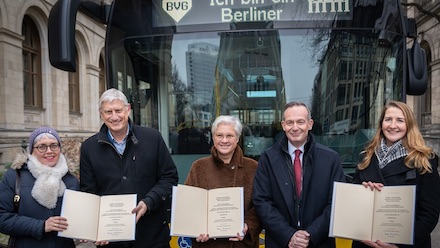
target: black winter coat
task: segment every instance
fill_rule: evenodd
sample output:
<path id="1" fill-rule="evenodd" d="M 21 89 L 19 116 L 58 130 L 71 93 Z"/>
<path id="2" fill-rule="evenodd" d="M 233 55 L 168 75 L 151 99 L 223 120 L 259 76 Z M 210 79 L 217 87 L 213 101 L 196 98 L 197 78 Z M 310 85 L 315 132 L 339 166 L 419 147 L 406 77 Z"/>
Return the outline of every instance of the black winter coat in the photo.
<path id="1" fill-rule="evenodd" d="M 137 194 L 138 201 L 143 200 L 148 207 L 148 211 L 138 222 L 136 226 L 136 236 L 135 247 L 153 248 L 158 247 L 169 247 L 169 202 L 173 184 L 177 186 L 178 178 L 177 170 L 166 145 L 161 135 L 156 129 L 138 126 L 131 123 L 124 154 L 120 155 L 108 138 L 108 127 L 104 124 L 101 128 L 100 132 L 89 138 L 81 145 L 80 172 L 80 187 L 81 191 L 102 195 L 117 194 Z"/>
<path id="2" fill-rule="evenodd" d="M 430 234 L 435 228 L 438 221 L 440 209 L 440 178 L 438 172 L 438 156 L 430 160 L 430 162 L 434 173 L 427 173 L 420 175 L 416 169 L 410 169 L 404 165 L 404 157 L 391 162 L 382 169 L 379 168 L 377 157 L 373 156 L 372 161 L 366 169 L 356 171 L 353 180 L 354 183 L 361 183 L 367 181 L 382 183 L 386 186 L 407 185 L 416 185 L 416 204 L 415 225 L 414 229 L 415 233 L 414 238 L 415 242 L 414 246 L 404 245 L 398 245 L 399 247 L 430 248 L 431 244 Z M 359 242 L 353 242 L 353 247 L 369 247 Z"/>
<path id="3" fill-rule="evenodd" d="M 14 213 L 13 199 L 15 192 L 16 173 L 15 169 L 8 169 L 0 184 L 0 231 L 6 234 L 16 236 L 16 248 L 71 248 L 75 247 L 73 240 L 65 238 L 58 237 L 56 232 L 45 233 L 45 220 L 52 216 L 60 216 L 61 211 L 62 197 L 59 197 L 55 209 L 49 209 L 39 204 L 30 194 L 36 180 L 29 171 L 25 163 L 20 170 L 21 180 L 19 214 Z M 78 190 L 78 179 L 68 172 L 62 179 L 68 189 Z"/>
<path id="4" fill-rule="evenodd" d="M 345 177 L 338 154 L 333 150 L 315 142 L 311 135 L 306 144 L 303 159 L 303 187 L 301 199 L 296 199 L 292 168 L 292 160 L 288 150 L 287 138 L 285 134 L 279 141 L 261 154 L 254 182 L 254 193 L 253 200 L 257 214 L 266 232 L 266 247 L 273 248 L 285 248 L 293 234 L 299 229 L 306 230 L 310 235 L 311 243 L 309 247 L 314 248 L 318 247 L 322 248 L 335 247 L 335 240 L 328 237 L 333 187 L 334 182 L 345 182 Z"/>

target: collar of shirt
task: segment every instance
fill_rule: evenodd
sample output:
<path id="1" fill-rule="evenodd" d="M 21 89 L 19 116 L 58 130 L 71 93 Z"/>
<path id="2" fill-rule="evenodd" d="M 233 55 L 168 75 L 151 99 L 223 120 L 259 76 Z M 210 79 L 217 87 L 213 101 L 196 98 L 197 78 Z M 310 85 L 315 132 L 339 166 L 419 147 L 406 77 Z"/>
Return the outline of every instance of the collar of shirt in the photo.
<path id="1" fill-rule="evenodd" d="M 130 125 L 127 130 L 127 132 L 124 139 L 120 143 L 115 140 L 110 131 L 109 129 L 108 131 L 108 135 L 109 139 L 115 147 L 118 150 L 119 154 L 123 154 L 124 150 L 125 150 L 126 144 L 127 139 L 130 128 Z"/>
<path id="2" fill-rule="evenodd" d="M 293 146 L 289 141 L 288 143 L 288 149 L 290 156 L 291 154 L 292 161 L 293 161 L 295 157 L 294 155 L 294 151 L 298 149 L 301 150 L 300 157 L 301 165 L 302 163 L 304 151 L 304 143 L 302 146 L 298 147 L 299 148 Z"/>

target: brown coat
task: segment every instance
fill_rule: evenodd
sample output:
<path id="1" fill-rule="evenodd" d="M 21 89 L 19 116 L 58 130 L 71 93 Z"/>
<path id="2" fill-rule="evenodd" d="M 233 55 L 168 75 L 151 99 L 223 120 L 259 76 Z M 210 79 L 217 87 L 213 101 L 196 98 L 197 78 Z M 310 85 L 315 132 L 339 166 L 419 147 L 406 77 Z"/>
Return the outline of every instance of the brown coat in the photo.
<path id="1" fill-rule="evenodd" d="M 243 241 L 230 241 L 227 239 L 211 239 L 207 242 L 201 243 L 192 240 L 192 248 L 198 248 L 202 247 L 211 248 L 224 248 L 229 247 L 233 248 L 250 247 L 256 248 L 259 247 L 259 235 L 261 231 L 261 225 L 257 217 L 252 201 L 253 182 L 258 163 L 254 160 L 243 156 L 242 149 L 237 145 L 230 163 L 226 165 L 217 155 L 217 150 L 213 146 L 211 150 L 211 156 L 199 159 L 194 162 L 192 166 L 185 182 L 186 185 L 194 186 L 206 189 L 211 189 L 225 187 L 244 187 L 244 221 L 248 226 L 248 231 Z"/>

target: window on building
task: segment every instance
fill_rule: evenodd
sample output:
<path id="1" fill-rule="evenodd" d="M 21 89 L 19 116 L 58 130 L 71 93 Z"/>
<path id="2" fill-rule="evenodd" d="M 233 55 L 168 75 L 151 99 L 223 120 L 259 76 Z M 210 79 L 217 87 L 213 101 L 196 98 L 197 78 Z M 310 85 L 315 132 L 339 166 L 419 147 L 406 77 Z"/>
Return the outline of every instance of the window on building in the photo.
<path id="1" fill-rule="evenodd" d="M 425 41 L 421 45 L 424 50 L 425 50 L 426 54 L 428 69 L 428 81 L 426 90 L 425 94 L 422 95 L 420 99 L 421 120 L 420 123 L 423 128 L 424 127 L 431 124 L 431 117 L 432 95 L 432 73 L 431 58 L 432 60 L 431 50 L 429 46 Z"/>
<path id="2" fill-rule="evenodd" d="M 341 80 L 345 80 L 347 79 L 347 75 L 348 65 L 347 61 L 342 60 L 341 62 L 340 60 L 339 75 L 339 79 Z"/>
<path id="3" fill-rule="evenodd" d="M 99 92 L 99 96 L 103 95 L 102 94 L 106 89 L 105 74 L 105 70 L 104 61 L 102 57 L 99 60 Z"/>
<path id="4" fill-rule="evenodd" d="M 78 56 L 77 54 L 76 59 L 77 68 L 76 72 L 69 72 L 69 109 L 70 113 L 74 113 L 76 114 L 80 113 L 80 90 L 79 69 Z"/>
<path id="5" fill-rule="evenodd" d="M 41 67 L 41 50 L 40 39 L 37 28 L 33 20 L 27 15 L 25 15 L 23 20 L 22 31 L 22 35 L 24 36 L 23 47 L 23 78 L 24 88 L 24 106 L 30 108 L 43 108 L 42 99 L 42 90 Z"/>
<path id="6" fill-rule="evenodd" d="M 337 104 L 339 106 L 344 105 L 346 101 L 346 85 L 344 84 L 340 84 L 338 87 Z"/>

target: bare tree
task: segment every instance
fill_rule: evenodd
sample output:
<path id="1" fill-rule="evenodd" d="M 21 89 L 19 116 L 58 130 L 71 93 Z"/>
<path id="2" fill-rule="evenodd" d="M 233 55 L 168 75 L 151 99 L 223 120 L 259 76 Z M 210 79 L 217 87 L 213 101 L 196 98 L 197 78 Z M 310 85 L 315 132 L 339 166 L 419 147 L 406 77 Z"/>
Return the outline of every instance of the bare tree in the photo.
<path id="1" fill-rule="evenodd" d="M 439 22 L 440 22 L 440 15 L 437 14 L 431 11 L 425 10 L 421 4 L 413 2 L 410 3 L 406 2 L 402 2 L 401 5 L 407 7 L 415 7 L 419 12 L 423 14 L 434 18 Z"/>
<path id="2" fill-rule="evenodd" d="M 172 73 L 172 78 L 173 92 L 175 96 L 176 100 L 176 106 L 177 110 L 176 112 L 179 117 L 180 113 L 182 113 L 184 105 L 185 97 L 188 91 L 188 88 L 181 78 L 176 64 L 173 64 Z M 179 119 L 181 118 L 176 118 L 177 121 L 180 122 Z M 176 125 L 178 124 L 177 122 Z"/>

